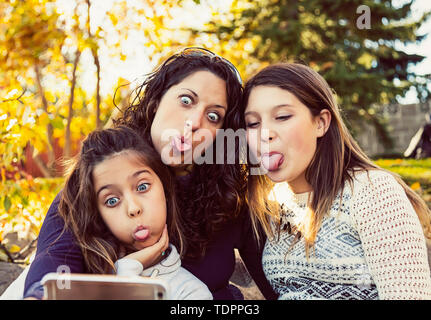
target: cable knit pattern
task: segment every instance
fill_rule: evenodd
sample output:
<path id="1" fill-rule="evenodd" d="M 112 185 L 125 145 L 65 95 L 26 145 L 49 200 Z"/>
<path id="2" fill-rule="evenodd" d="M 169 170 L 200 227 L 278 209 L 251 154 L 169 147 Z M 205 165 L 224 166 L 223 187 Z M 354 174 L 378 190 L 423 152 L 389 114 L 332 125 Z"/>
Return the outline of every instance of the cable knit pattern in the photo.
<path id="1" fill-rule="evenodd" d="M 275 290 L 280 294 L 280 299 L 431 299 L 431 279 L 425 240 L 419 220 L 403 189 L 390 174 L 380 170 L 369 171 L 369 179 L 366 172 L 357 173 L 352 188 L 347 183 L 342 193 L 338 194 L 317 235 L 314 249 L 307 260 L 305 253 L 305 247 L 303 238 L 291 247 L 294 235 L 282 230 L 278 239 L 267 240 L 262 259 L 265 274 Z M 282 219 L 282 226 L 297 224 L 305 213 L 307 200 L 310 194 L 294 194 L 287 188 L 282 191 L 285 210 Z"/>

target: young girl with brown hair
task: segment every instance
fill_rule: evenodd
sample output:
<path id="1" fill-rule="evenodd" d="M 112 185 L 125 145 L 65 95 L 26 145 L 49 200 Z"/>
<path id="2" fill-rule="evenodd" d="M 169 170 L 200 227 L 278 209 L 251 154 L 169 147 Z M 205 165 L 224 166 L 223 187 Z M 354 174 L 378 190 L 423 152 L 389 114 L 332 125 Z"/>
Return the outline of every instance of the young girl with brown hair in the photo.
<path id="1" fill-rule="evenodd" d="M 249 147 L 266 175 L 249 175 L 248 199 L 255 225 L 260 222 L 268 236 L 263 254 L 263 267 L 267 278 L 281 299 L 431 299 L 431 281 L 426 244 L 431 238 L 430 211 L 423 200 L 395 174 L 378 167 L 369 159 L 354 140 L 343 122 L 334 96 L 327 82 L 316 72 L 306 66 L 293 63 L 268 66 L 249 80 L 245 87 L 244 108 Z M 281 202 L 281 210 L 276 206 Z"/>
<path id="2" fill-rule="evenodd" d="M 169 243 L 168 232 L 182 243 L 183 236 L 181 227 L 178 223 L 178 214 L 173 179 L 169 170 L 160 160 L 159 154 L 153 149 L 133 130 L 123 125 L 113 129 L 107 129 L 90 133 L 84 141 L 76 162 L 66 180 L 59 204 L 59 213 L 65 222 L 65 229 L 73 233 L 84 257 L 87 270 L 92 273 L 116 273 L 123 276 L 154 276 L 167 282 L 170 289 L 168 298 L 177 300 L 192 299 L 213 299 L 206 285 L 181 266 L 180 256 L 175 246 Z"/>

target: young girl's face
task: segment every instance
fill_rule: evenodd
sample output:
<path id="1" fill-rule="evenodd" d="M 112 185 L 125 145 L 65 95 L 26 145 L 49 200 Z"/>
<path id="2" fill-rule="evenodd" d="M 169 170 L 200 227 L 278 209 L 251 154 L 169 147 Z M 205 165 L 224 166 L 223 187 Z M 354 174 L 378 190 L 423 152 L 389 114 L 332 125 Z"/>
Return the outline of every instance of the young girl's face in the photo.
<path id="1" fill-rule="evenodd" d="M 309 109 L 292 93 L 274 86 L 257 86 L 252 89 L 249 98 L 245 113 L 248 143 L 252 151 L 262 164 L 268 171 L 267 176 L 275 182 L 282 182 L 286 180 L 295 193 L 311 191 L 311 187 L 305 179 L 305 173 L 316 151 L 317 138 L 324 134 L 319 116 L 314 118 Z"/>
<path id="2" fill-rule="evenodd" d="M 134 151 L 127 151 L 112 156 L 97 164 L 92 173 L 94 187 L 96 194 L 98 209 L 104 221 L 114 236 L 124 244 L 130 245 L 139 250 L 154 244 L 160 239 L 166 222 L 166 201 L 163 186 L 159 178 L 152 169 L 138 160 L 137 155 Z"/>

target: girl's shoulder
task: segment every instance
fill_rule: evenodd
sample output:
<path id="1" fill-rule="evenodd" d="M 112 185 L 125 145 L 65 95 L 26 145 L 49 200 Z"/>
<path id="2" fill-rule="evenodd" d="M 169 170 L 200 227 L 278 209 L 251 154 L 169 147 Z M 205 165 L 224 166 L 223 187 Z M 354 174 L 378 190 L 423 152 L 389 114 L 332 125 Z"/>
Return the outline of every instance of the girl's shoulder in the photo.
<path id="1" fill-rule="evenodd" d="M 376 188 L 378 189 L 389 185 L 394 186 L 398 186 L 399 184 L 396 179 L 394 175 L 382 169 L 378 168 L 367 169 L 369 170 L 361 169 L 355 169 L 349 172 L 352 178 L 353 185 L 353 189 L 369 188 L 370 187 L 374 189 Z"/>
<path id="2" fill-rule="evenodd" d="M 354 182 L 350 184 L 352 199 L 355 207 L 360 207 L 361 205 L 374 206 L 372 207 L 381 205 L 386 206 L 390 206 L 393 201 L 403 200 L 407 200 L 407 196 L 403 187 L 397 179 L 395 174 L 393 174 L 385 170 L 378 168 L 374 169 L 356 171 L 352 177 Z"/>

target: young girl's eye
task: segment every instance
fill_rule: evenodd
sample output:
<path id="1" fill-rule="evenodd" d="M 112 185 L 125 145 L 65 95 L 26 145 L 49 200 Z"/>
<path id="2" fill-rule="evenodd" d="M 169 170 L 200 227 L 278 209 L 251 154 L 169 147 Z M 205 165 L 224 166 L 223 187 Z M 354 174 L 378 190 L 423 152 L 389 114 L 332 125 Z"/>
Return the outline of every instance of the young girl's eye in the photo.
<path id="1" fill-rule="evenodd" d="M 114 197 L 112 197 L 108 199 L 105 203 L 108 207 L 112 207 L 116 205 L 118 203 L 119 199 L 120 198 Z"/>
<path id="2" fill-rule="evenodd" d="M 276 120 L 280 120 L 282 121 L 287 120 L 292 116 L 290 115 L 283 115 L 285 116 L 280 116 L 276 117 Z"/>
<path id="3" fill-rule="evenodd" d="M 246 128 L 256 128 L 259 124 L 259 122 L 250 122 L 246 123 Z"/>
<path id="4" fill-rule="evenodd" d="M 208 113 L 208 119 L 212 122 L 217 122 L 215 123 L 219 122 L 220 118 L 219 114 L 215 112 L 212 112 Z"/>
<path id="5" fill-rule="evenodd" d="M 191 97 L 187 95 L 184 95 L 180 97 L 181 103 L 188 106 L 189 104 L 190 106 L 193 102 L 193 101 Z"/>
<path id="6" fill-rule="evenodd" d="M 149 187 L 149 184 L 147 183 L 142 183 L 138 185 L 137 190 L 141 192 L 147 191 Z"/>

